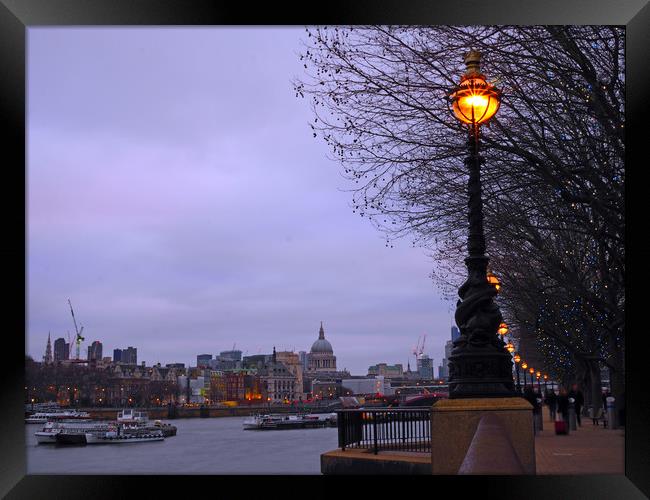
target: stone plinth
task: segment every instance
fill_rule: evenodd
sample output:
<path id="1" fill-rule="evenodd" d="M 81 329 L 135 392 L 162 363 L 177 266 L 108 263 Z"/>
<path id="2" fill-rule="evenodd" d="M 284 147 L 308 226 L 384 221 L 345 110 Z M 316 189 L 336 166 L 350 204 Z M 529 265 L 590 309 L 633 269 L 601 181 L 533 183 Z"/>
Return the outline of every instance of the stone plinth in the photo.
<path id="1" fill-rule="evenodd" d="M 489 398 L 441 399 L 432 406 L 431 427 L 432 465 L 432 473 L 439 475 L 456 475 L 466 455 L 481 418 L 487 414 L 493 414 L 502 422 L 526 474 L 536 474 L 535 445 L 532 405 L 521 397 L 510 398 Z"/>

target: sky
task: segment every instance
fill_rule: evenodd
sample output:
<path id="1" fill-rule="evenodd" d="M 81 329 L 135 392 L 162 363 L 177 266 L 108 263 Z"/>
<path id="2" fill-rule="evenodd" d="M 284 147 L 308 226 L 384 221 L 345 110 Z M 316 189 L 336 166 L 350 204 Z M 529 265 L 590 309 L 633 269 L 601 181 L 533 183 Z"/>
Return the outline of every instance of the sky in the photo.
<path id="1" fill-rule="evenodd" d="M 196 355 L 238 348 L 246 355 L 282 350 L 308 351 L 318 335 L 321 320 L 340 368 L 364 376 L 370 364 L 415 362 L 412 350 L 421 335 L 427 334 L 424 352 L 433 358 L 436 375 L 452 325 L 452 304 L 443 300 L 428 275 L 435 263 L 407 240 L 386 248 L 384 236 L 366 219 L 352 212 L 350 186 L 340 175 L 340 164 L 328 158 L 328 149 L 321 138 L 314 138 L 308 124 L 313 118 L 307 99 L 296 98 L 290 81 L 305 74 L 299 55 L 305 28 L 28 28 L 27 171 L 27 299 L 26 354 L 41 361 L 48 337 L 75 337 L 68 299 L 72 302 L 77 323 L 84 326 L 83 359 L 92 340 L 102 341 L 104 356 L 111 356 L 114 348 L 138 347 L 138 363 L 196 363 Z"/>

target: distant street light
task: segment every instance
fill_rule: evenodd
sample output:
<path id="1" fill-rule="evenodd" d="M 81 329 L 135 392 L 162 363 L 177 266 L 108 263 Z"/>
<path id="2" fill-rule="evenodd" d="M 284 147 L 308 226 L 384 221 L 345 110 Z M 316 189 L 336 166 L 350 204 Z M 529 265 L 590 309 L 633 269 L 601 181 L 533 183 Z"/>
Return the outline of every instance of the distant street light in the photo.
<path id="1" fill-rule="evenodd" d="M 519 374 L 519 364 L 521 360 L 521 358 L 517 353 L 514 357 L 516 374 L 517 383 L 516 386 L 517 393 L 521 393 L 521 388 Z"/>
<path id="2" fill-rule="evenodd" d="M 502 315 L 494 299 L 498 291 L 498 280 L 492 281 L 487 272 L 489 259 L 485 255 L 486 247 L 483 225 L 481 190 L 479 145 L 480 127 L 494 116 L 500 106 L 500 93 L 480 72 L 480 53 L 473 50 L 465 55 L 466 71 L 459 84 L 450 96 L 454 116 L 468 127 L 468 140 L 469 154 L 464 161 L 469 173 L 468 189 L 469 197 L 469 215 L 468 256 L 465 260 L 468 272 L 467 280 L 461 286 L 458 292 L 460 299 L 455 314 L 455 320 L 461 331 L 461 338 L 455 342 L 449 361 L 449 398 L 496 397 L 509 397 L 515 394 L 512 376 L 512 358 L 505 348 L 505 342 L 495 342 Z"/>

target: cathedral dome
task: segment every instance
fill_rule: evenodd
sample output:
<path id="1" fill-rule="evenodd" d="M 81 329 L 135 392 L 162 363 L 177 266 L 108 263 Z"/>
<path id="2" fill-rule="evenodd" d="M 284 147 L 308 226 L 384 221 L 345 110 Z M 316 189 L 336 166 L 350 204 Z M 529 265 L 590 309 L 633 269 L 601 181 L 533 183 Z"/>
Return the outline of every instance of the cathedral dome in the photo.
<path id="1" fill-rule="evenodd" d="M 323 327 L 321 321 L 321 325 L 319 333 L 319 338 L 313 344 L 311 348 L 311 353 L 333 353 L 333 349 L 329 341 L 324 338 L 324 332 Z"/>
<path id="2" fill-rule="evenodd" d="M 333 353 L 333 349 L 329 341 L 323 339 L 319 339 L 314 342 L 311 348 L 311 353 Z"/>

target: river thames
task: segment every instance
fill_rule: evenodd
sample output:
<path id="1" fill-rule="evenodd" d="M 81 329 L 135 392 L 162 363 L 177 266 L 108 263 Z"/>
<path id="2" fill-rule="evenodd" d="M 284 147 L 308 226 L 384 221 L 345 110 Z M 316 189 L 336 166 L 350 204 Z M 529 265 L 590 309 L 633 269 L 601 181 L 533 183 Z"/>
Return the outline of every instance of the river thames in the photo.
<path id="1" fill-rule="evenodd" d="M 168 437 L 164 441 L 113 445 L 60 446 L 49 444 L 37 444 L 34 433 L 41 429 L 43 425 L 25 424 L 27 474 L 320 474 L 320 454 L 337 448 L 337 427 L 306 429 L 268 430 L 243 430 L 242 424 L 245 417 L 224 417 L 220 418 L 195 418 L 163 420 L 176 426 L 178 431 L 176 436 Z"/>

